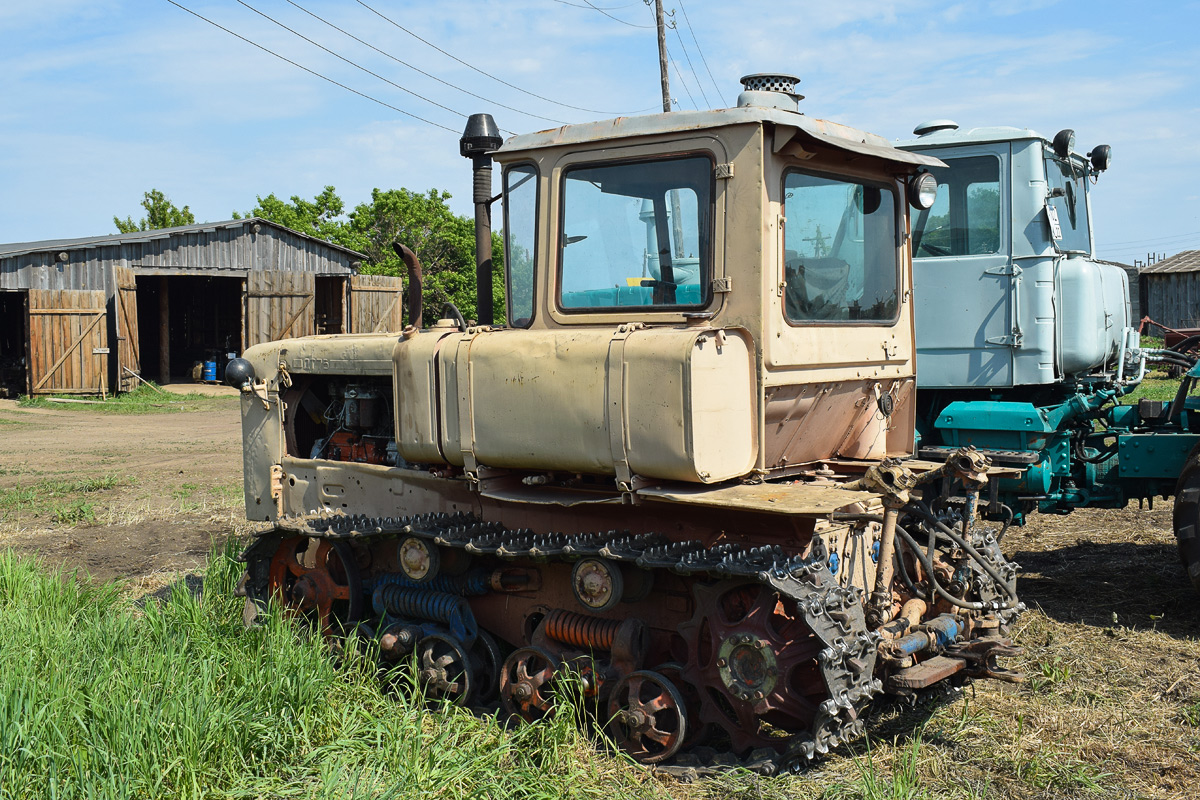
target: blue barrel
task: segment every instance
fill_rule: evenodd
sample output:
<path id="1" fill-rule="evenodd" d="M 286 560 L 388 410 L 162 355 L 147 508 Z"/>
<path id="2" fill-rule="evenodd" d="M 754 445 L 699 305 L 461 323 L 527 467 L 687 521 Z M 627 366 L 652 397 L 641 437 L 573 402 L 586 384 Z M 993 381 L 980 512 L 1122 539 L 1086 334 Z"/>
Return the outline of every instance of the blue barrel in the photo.
<path id="1" fill-rule="evenodd" d="M 215 360 L 204 361 L 203 365 L 202 380 L 208 382 L 215 382 L 216 380 L 217 364 Z"/>

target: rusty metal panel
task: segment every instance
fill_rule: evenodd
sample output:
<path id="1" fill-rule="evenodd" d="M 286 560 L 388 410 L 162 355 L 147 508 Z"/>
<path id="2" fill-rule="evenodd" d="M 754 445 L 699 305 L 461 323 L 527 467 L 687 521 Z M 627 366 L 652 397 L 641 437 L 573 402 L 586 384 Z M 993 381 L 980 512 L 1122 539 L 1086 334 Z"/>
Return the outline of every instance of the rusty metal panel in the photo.
<path id="1" fill-rule="evenodd" d="M 314 308 L 315 278 L 313 273 L 290 272 L 275 270 L 262 270 L 249 272 L 246 283 L 245 325 L 247 346 L 285 338 L 313 335 L 315 331 L 315 312 Z"/>
<path id="2" fill-rule="evenodd" d="M 350 310 L 349 332 L 360 333 L 385 332 L 399 332 L 403 327 L 403 285 L 401 277 L 378 275 L 352 275 L 349 280 Z"/>
<path id="3" fill-rule="evenodd" d="M 29 337 L 30 362 L 28 371 L 31 395 L 67 393 L 84 394 L 106 394 L 108 390 L 108 369 L 109 357 L 106 300 L 104 291 L 52 290 L 30 289 L 28 293 Z"/>
<path id="4" fill-rule="evenodd" d="M 716 508 L 790 515 L 824 516 L 852 504 L 879 499 L 879 494 L 863 491 L 853 491 L 827 485 L 761 483 L 757 484 L 742 484 L 721 488 L 704 487 L 690 488 L 654 488 L 637 490 L 638 497 L 648 500 Z"/>
<path id="5" fill-rule="evenodd" d="M 138 381 L 136 376 L 141 375 L 135 274 L 130 268 L 114 267 L 113 283 L 116 287 L 113 305 L 116 321 L 115 327 L 117 339 L 115 356 L 116 372 L 116 391 L 123 392 L 131 391 L 137 387 Z"/>

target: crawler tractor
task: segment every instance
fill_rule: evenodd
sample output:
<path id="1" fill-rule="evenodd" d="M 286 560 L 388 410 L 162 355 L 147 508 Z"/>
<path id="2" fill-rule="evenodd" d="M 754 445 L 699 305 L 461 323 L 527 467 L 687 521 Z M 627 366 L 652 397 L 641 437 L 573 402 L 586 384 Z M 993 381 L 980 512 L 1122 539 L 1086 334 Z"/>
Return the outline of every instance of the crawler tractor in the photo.
<path id="1" fill-rule="evenodd" d="M 1014 568 L 1000 552 L 1001 527 L 981 521 L 997 480 L 1017 474 L 965 446 L 927 462 L 914 459 L 916 411 L 910 212 L 933 204 L 937 159 L 892 148 L 883 138 L 800 114 L 794 77 L 749 75 L 735 108 L 615 119 L 501 139 L 490 116 L 472 116 L 460 147 L 472 159 L 480 257 L 479 320 L 467 322 L 452 306 L 424 328 L 415 255 L 400 247 L 414 281 L 407 310 L 414 323 L 400 334 L 317 336 L 255 346 L 226 371 L 241 391 L 248 518 L 271 523 L 244 553 L 248 619 L 273 601 L 337 637 L 350 632 L 373 639 L 383 660 L 411 660 L 428 695 L 533 721 L 551 714 L 573 692 L 581 692 L 613 739 L 638 761 L 678 769 L 739 762 L 767 771 L 802 763 L 861 733 L 871 700 L 984 678 L 1019 679 L 999 662 L 1015 652 L 1006 630 L 1020 611 Z M 489 264 L 492 160 L 501 166 L 508 324 L 492 325 Z"/>

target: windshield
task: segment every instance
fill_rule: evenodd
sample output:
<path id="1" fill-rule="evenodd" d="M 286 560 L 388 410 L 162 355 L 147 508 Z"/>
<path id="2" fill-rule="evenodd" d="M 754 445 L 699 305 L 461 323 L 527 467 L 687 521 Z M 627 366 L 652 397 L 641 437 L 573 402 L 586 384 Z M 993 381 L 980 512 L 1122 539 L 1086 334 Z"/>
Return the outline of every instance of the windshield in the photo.
<path id="1" fill-rule="evenodd" d="M 890 322 L 896 318 L 898 307 L 898 272 L 895 195 L 891 187 L 816 176 L 793 171 L 785 175 L 785 314 L 789 321 L 851 321 Z"/>
<path id="2" fill-rule="evenodd" d="M 634 307 L 676 308 L 702 306 L 707 303 L 710 274 L 712 199 L 712 161 L 703 155 L 686 157 L 572 168 L 564 175 L 560 253 L 560 304 L 566 311 Z"/>
<path id="3" fill-rule="evenodd" d="M 527 327 L 532 321 L 537 207 L 537 170 L 532 164 L 513 166 L 505 172 L 504 184 L 505 258 L 507 285 L 508 321 L 512 326 Z"/>
<path id="4" fill-rule="evenodd" d="M 1055 210 L 1061 231 L 1061 238 L 1054 237 L 1053 225 L 1051 225 L 1055 248 L 1063 252 L 1090 253 L 1090 234 L 1086 199 L 1087 185 L 1087 169 L 1071 160 L 1060 160 L 1047 148 L 1045 157 L 1048 191 L 1047 207 Z"/>
<path id="5" fill-rule="evenodd" d="M 948 166 L 929 169 L 938 182 L 937 198 L 932 208 L 917 215 L 912 224 L 913 258 L 993 254 L 1001 252 L 999 159 L 994 156 L 951 158 L 939 156 Z"/>

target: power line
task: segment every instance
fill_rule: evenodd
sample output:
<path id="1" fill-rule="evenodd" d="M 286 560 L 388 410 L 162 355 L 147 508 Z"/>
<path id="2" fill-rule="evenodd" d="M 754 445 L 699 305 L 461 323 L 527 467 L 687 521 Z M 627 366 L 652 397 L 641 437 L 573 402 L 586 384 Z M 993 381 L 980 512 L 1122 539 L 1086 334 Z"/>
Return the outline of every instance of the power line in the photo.
<path id="1" fill-rule="evenodd" d="M 708 66 L 707 61 L 699 44 L 682 0 L 677 0 L 680 9 L 683 13 L 685 20 L 697 49 L 709 75 L 710 79 L 720 99 L 725 102 L 723 94 L 719 86 L 713 77 L 711 71 Z"/>
<path id="2" fill-rule="evenodd" d="M 598 8 L 591 6 L 597 10 L 611 11 L 616 10 L 620 10 L 632 7 L 639 4 L 637 3 L 631 3 L 619 6 Z M 554 0 L 555 2 L 577 8 L 585 9 L 590 7 L 587 6 L 571 3 L 566 0 Z"/>
<path id="3" fill-rule="evenodd" d="M 421 42 L 468 68 L 476 72 L 524 94 L 549 103 L 563 107 L 592 114 L 615 115 L 621 115 L 641 112 L 603 111 L 581 107 L 559 102 L 527 90 L 499 78 L 457 57 L 411 31 L 360 0 L 355 1 L 387 22 Z"/>
<path id="4" fill-rule="evenodd" d="M 603 9 L 594 5 L 588 0 L 583 0 L 586 6 L 596 11 L 613 20 L 630 27 L 641 29 L 655 29 L 654 25 L 640 25 L 623 20 L 610 14 Z"/>
<path id="5" fill-rule="evenodd" d="M 690 89 L 685 81 L 679 68 L 677 59 L 673 58 L 670 58 L 670 63 L 674 66 L 680 85 L 682 85 L 689 97 L 694 109 L 699 110 L 699 108 L 695 101 Z M 669 49 L 667 54 L 671 55 Z"/>
<path id="6" fill-rule="evenodd" d="M 325 52 L 358 69 L 377 78 L 402 91 L 449 112 L 464 118 L 469 117 L 465 113 L 455 110 L 436 101 L 423 96 L 404 87 L 379 74 L 372 71 L 329 49 L 252 6 L 242 0 L 235 0 L 241 5 L 285 30 L 317 47 Z"/>
<path id="7" fill-rule="evenodd" d="M 286 0 L 289 4 L 321 22 L 382 55 L 435 81 L 475 98 L 502 108 L 530 117 L 560 124 L 568 124 L 561 120 L 547 117 L 518 109 L 483 96 L 444 80 L 398 58 L 369 43 L 300 5 L 292 0 Z"/>
<path id="8" fill-rule="evenodd" d="M 679 41 L 681 48 L 684 52 L 689 68 L 693 75 L 704 100 L 706 107 L 710 108 L 713 106 L 708 99 L 698 75 L 695 70 L 687 50 L 677 26 L 673 21 L 671 27 L 675 32 Z"/>
<path id="9" fill-rule="evenodd" d="M 441 129 L 457 136 L 460 132 L 399 108 L 384 101 L 350 87 L 300 64 L 227 28 L 212 20 L 205 17 L 173 0 L 167 0 L 167 2 L 225 32 L 263 51 L 312 75 L 353 93 L 354 94 L 409 117 Z"/>
<path id="10" fill-rule="evenodd" d="M 1159 242 L 1196 236 L 1200 236 L 1200 231 L 1196 232 L 1174 235 L 1170 236 L 1154 237 L 1143 239 L 1106 243 L 1105 246 L 1128 245 L 1138 245 L 1153 242 Z"/>

